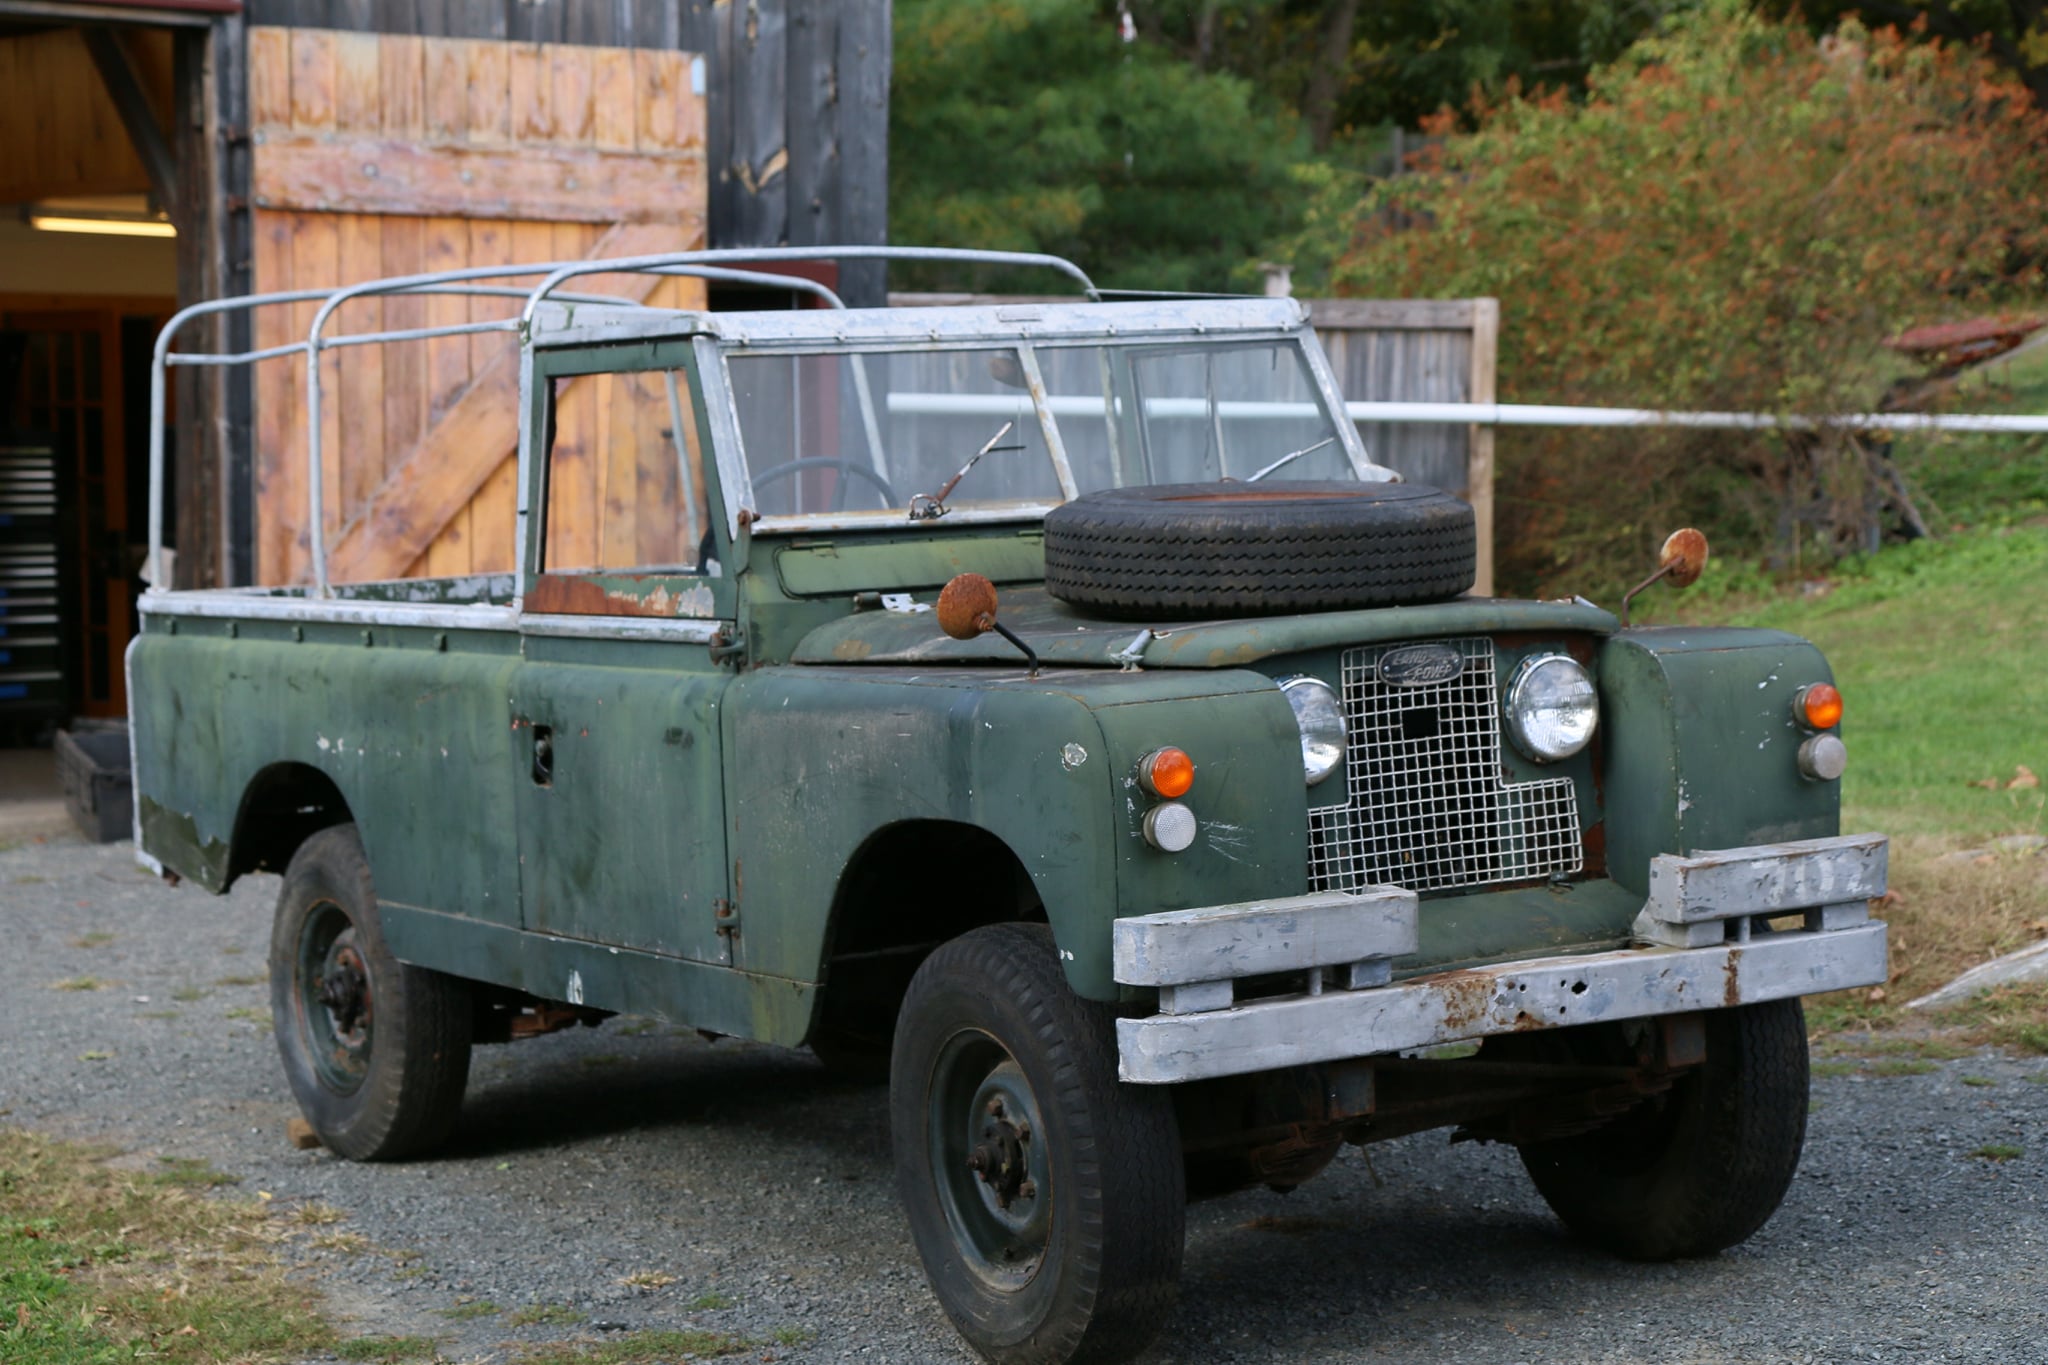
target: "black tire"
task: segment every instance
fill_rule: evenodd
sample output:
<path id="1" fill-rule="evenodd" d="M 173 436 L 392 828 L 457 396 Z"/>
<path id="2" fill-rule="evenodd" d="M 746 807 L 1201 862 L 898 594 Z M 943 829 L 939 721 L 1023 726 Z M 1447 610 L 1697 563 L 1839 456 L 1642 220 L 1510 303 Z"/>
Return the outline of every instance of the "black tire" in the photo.
<path id="1" fill-rule="evenodd" d="M 1706 1016 L 1706 1060 L 1670 1089 L 1592 1133 L 1521 1147 L 1522 1161 L 1547 1203 L 1576 1235 L 1629 1259 L 1656 1261 L 1713 1254 L 1750 1237 L 1776 1212 L 1791 1182 L 1802 1150 L 1809 1097 L 1808 1051 L 1802 1005 L 1791 999 L 1709 1012 Z"/>
<path id="2" fill-rule="evenodd" d="M 972 1347 L 999 1365 L 1127 1361 L 1155 1336 L 1177 1303 L 1186 1203 L 1178 1131 L 1169 1096 L 1158 1088 L 1125 1085 L 1117 1081 L 1113 1010 L 1078 998 L 1065 982 L 1048 932 L 1041 926 L 996 924 L 944 943 L 919 968 L 902 1006 L 892 1059 L 891 1120 L 899 1192 L 931 1286 L 945 1312 Z M 1008 1153 L 1003 1165 L 969 1169 L 975 1154 L 995 1147 Z"/>
<path id="3" fill-rule="evenodd" d="M 1117 617 L 1181 619 L 1353 608 L 1430 601 L 1456 596 L 1472 587 L 1476 562 L 1475 520 L 1471 505 L 1439 490 L 1417 484 L 1271 481 L 1138 486 L 1093 492 L 1052 510 L 1045 519 L 1046 583 L 1054 597 Z"/>
<path id="4" fill-rule="evenodd" d="M 338 1155 L 361 1161 L 392 1160 L 424 1153 L 445 1140 L 459 1114 L 472 1044 L 472 1003 L 467 982 L 396 961 L 382 937 L 369 865 L 354 824 L 342 824 L 312 834 L 294 853 L 284 878 L 274 922 L 269 966 L 274 1030 L 288 1081 L 304 1116 L 324 1144 Z"/>

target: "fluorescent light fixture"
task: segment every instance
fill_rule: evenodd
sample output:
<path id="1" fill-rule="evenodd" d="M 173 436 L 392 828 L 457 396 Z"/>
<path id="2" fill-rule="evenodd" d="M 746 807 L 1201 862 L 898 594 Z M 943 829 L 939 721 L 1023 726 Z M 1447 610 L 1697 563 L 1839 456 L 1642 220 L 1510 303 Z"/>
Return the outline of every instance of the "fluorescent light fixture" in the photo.
<path id="1" fill-rule="evenodd" d="M 43 231 L 156 238 L 173 238 L 177 234 L 171 222 L 159 220 L 64 216 L 37 213 L 29 215 L 29 223 L 32 228 Z"/>

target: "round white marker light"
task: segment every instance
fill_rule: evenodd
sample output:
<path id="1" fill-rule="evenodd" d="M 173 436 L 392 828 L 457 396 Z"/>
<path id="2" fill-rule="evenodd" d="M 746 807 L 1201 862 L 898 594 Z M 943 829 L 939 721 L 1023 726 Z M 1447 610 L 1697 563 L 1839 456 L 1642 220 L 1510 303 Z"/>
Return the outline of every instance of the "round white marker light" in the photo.
<path id="1" fill-rule="evenodd" d="M 1840 778 L 1846 767 L 1846 746 L 1838 736 L 1830 732 L 1814 736 L 1803 743 L 1798 752 L 1798 763 L 1803 775 L 1815 780 L 1832 781 Z"/>
<path id="2" fill-rule="evenodd" d="M 1167 802 L 1154 807 L 1146 813 L 1143 823 L 1143 835 L 1153 846 L 1169 853 L 1184 851 L 1194 843 L 1198 827 L 1197 820 L 1190 808 L 1178 802 Z"/>

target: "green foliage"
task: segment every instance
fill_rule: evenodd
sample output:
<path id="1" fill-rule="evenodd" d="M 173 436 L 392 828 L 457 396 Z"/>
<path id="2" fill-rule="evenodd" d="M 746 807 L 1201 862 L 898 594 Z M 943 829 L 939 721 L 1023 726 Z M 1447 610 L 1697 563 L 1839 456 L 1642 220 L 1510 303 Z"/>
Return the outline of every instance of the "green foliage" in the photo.
<path id="1" fill-rule="evenodd" d="M 1298 156 L 1298 140 L 1283 115 L 1237 76 L 1200 72 L 1157 44 L 1121 42 L 1113 20 L 1088 0 L 995 0 L 966 6 L 945 0 L 900 0 L 895 9 L 896 56 L 891 108 L 891 233 L 896 240 L 921 244 L 1053 251 L 1083 262 L 1100 284 L 1137 288 L 1216 289 L 1228 287 L 1234 270 L 1295 221 L 1288 167 Z M 891 275 L 896 287 L 958 286 L 959 273 L 898 268 Z M 1045 275 L 984 277 L 982 287 L 1042 291 L 1059 286 Z"/>
<path id="2" fill-rule="evenodd" d="M 1901 367 L 1879 343 L 1901 327 L 2040 294 L 2048 226 L 2037 208 L 2048 185 L 2048 125 L 2023 91 L 1976 52 L 1848 26 L 1825 40 L 1721 2 L 1679 18 L 1592 75 L 1583 105 L 1554 93 L 1481 105 L 1474 133 L 1449 136 L 1433 169 L 1380 184 L 1365 203 L 1335 274 L 1342 292 L 1374 296 L 1497 296 L 1502 300 L 1501 385 L 1512 401 L 1780 411 L 1868 408 Z M 1502 440 L 1499 476 L 1505 569 L 1520 589 L 1615 584 L 1646 559 L 1664 530 L 1682 520 L 1703 525 L 1719 542 L 1829 559 L 1863 534 L 1879 463 L 1853 441 L 1768 435 L 1567 431 Z"/>

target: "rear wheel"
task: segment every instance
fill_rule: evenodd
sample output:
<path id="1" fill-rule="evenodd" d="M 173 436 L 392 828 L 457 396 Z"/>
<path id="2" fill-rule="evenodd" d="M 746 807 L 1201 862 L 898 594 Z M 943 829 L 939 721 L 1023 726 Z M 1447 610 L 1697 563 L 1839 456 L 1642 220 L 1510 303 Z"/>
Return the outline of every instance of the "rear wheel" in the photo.
<path id="1" fill-rule="evenodd" d="M 473 1038 L 470 994 L 466 982 L 396 961 L 383 940 L 369 866 L 353 823 L 321 830 L 299 846 L 286 871 L 274 922 L 270 972 L 274 1030 L 288 1081 L 307 1121 L 330 1151 L 357 1160 L 389 1160 L 422 1153 L 445 1140 L 460 1110 Z"/>
<path id="2" fill-rule="evenodd" d="M 1591 1133 L 1522 1146 L 1522 1161 L 1549 1206 L 1576 1234 L 1614 1253 L 1634 1259 L 1663 1260 L 1712 1254 L 1747 1239 L 1771 1217 L 1787 1192 L 1803 1147 L 1809 1088 L 1807 1044 L 1802 1006 L 1796 998 L 1715 1011 L 1705 1016 L 1706 1059 L 1668 1090 Z"/>
<path id="3" fill-rule="evenodd" d="M 1184 1238 L 1185 1194 L 1177 1127 L 1167 1094 L 1117 1081 L 1112 1011 L 1073 995 L 1042 926 L 998 925 L 973 931 L 940 947 L 921 966 L 903 1003 L 892 1059 L 891 1120 L 899 1191 L 931 1286 L 950 1319 L 975 1350 L 1001 1365 L 1126 1361 L 1154 1337 L 1175 1305 Z"/>

